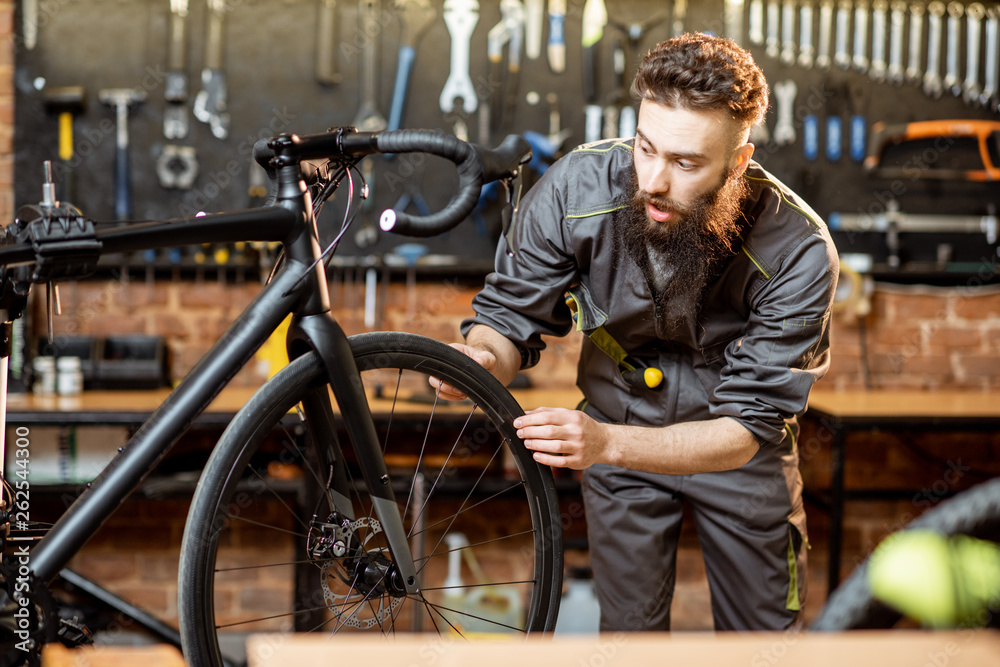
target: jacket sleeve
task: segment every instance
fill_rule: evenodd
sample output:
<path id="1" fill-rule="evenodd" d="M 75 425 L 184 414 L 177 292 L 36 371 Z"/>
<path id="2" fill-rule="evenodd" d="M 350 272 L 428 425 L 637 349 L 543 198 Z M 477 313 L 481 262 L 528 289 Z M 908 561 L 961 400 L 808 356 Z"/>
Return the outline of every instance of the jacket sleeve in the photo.
<path id="1" fill-rule="evenodd" d="M 565 225 L 565 196 L 567 165 L 565 158 L 553 165 L 525 196 L 521 203 L 513 234 L 513 255 L 508 254 L 508 244 L 501 238 L 496 255 L 495 270 L 487 276 L 484 288 L 473 300 L 474 317 L 464 321 L 460 328 L 464 336 L 476 323 L 489 326 L 511 340 L 521 352 L 522 368 L 529 368 L 537 363 L 541 351 L 545 346 L 541 335 L 565 336 L 573 326 L 571 316 L 562 296 L 576 279 L 577 266 Z"/>
<path id="2" fill-rule="evenodd" d="M 710 412 L 717 416 L 731 416 L 750 430 L 761 444 L 781 442 L 787 421 L 804 412 L 812 385 L 825 374 L 829 367 L 829 333 L 831 308 L 839 270 L 837 254 L 827 235 L 818 232 L 804 239 L 785 259 L 780 269 L 753 296 L 745 335 L 729 344 L 725 352 L 726 363 L 722 370 L 721 381 L 711 396 Z"/>

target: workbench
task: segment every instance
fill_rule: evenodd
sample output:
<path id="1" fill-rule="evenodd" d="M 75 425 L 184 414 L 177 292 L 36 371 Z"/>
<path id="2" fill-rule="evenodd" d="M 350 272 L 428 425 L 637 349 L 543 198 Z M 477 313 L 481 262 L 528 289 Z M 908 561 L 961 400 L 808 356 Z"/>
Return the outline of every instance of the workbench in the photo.
<path id="1" fill-rule="evenodd" d="M 814 390 L 810 396 L 807 416 L 817 420 L 832 432 L 831 451 L 831 480 L 828 500 L 830 517 L 828 579 L 829 592 L 839 586 L 843 536 L 844 502 L 850 500 L 880 497 L 871 489 L 845 489 L 846 450 L 848 438 L 852 433 L 883 431 L 898 432 L 912 430 L 944 432 L 980 432 L 1000 430 L 1000 393 L 961 391 L 838 391 Z"/>

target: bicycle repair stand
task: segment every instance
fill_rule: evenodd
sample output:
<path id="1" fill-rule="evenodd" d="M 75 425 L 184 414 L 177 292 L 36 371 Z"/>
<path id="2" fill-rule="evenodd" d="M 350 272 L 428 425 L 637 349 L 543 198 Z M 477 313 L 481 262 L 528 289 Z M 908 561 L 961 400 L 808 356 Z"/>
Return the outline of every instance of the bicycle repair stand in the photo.
<path id="1" fill-rule="evenodd" d="M 14 224 L 4 228 L 0 245 L 31 242 L 36 255 L 35 267 L 7 266 L 0 269 L 0 607 L 15 605 L 27 610 L 29 627 L 39 627 L 38 611 L 43 603 L 49 605 L 44 618 L 59 618 L 59 627 L 48 629 L 50 639 L 57 639 L 70 646 L 92 643 L 92 634 L 76 615 L 70 619 L 60 618 L 53 607 L 45 582 L 23 581 L 15 576 L 21 560 L 29 557 L 29 544 L 40 538 L 45 530 L 35 528 L 29 520 L 18 520 L 17 496 L 5 469 L 6 414 L 9 361 L 13 343 L 12 337 L 13 321 L 22 316 L 27 306 L 30 283 L 45 283 L 48 302 L 48 334 L 51 342 L 53 307 L 58 301 L 55 281 L 69 276 L 80 277 L 95 271 L 102 243 L 96 238 L 94 224 L 70 204 L 56 201 L 51 163 L 46 161 L 42 203 L 36 206 L 27 206 L 19 210 Z M 66 567 L 57 576 L 69 586 L 136 623 L 161 641 L 180 647 L 180 633 L 149 613 L 131 604 Z M 33 650 L 39 648 L 33 637 L 25 637 L 25 646 Z M 27 472 L 21 477 L 16 470 L 11 474 L 27 482 Z M 34 604 L 21 602 L 27 596 Z"/>

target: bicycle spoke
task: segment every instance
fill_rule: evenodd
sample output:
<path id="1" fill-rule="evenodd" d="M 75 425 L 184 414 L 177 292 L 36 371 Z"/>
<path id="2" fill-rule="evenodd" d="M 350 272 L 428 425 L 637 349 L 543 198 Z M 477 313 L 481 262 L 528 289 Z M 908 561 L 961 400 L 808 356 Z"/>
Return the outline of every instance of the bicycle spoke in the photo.
<path id="1" fill-rule="evenodd" d="M 461 551 L 474 548 L 488 544 L 495 543 L 505 540 L 527 535 L 534 534 L 534 531 L 529 530 L 515 533 L 498 537 L 488 540 L 481 541 L 474 544 L 470 544 L 456 549 L 451 549 L 441 552 L 434 552 L 427 556 L 415 560 L 414 562 L 422 561 L 426 561 L 432 558 L 437 557 L 444 556 L 454 551 Z"/>
<path id="2" fill-rule="evenodd" d="M 444 462 L 439 469 L 438 474 L 431 486 L 424 497 L 425 499 L 419 511 L 416 516 L 412 518 L 412 527 L 416 527 L 420 518 L 423 514 L 424 509 L 428 506 L 427 502 L 433 494 L 451 459 L 458 447 L 462 436 L 471 420 L 476 408 L 474 408 L 467 418 L 458 435 L 455 439 Z M 412 496 L 414 486 L 411 485 L 410 494 Z M 412 533 L 406 537 L 412 537 Z M 430 430 L 428 427 L 428 434 Z M 408 509 L 409 500 L 407 506 Z"/>
<path id="3" fill-rule="evenodd" d="M 266 480 L 255 468 L 251 467 L 250 469 L 253 474 L 264 483 L 265 486 L 270 493 L 287 511 L 290 516 L 304 529 L 308 532 L 310 527 L 285 500 L 281 495 L 268 484 Z"/>
<path id="4" fill-rule="evenodd" d="M 520 628 L 496 621 L 464 611 L 458 610 L 428 602 L 428 604 L 432 607 L 447 620 L 441 612 L 442 610 L 473 619 L 481 621 L 500 627 L 516 631 L 521 633 L 525 632 L 525 628 Z M 449 621 L 449 625 L 453 626 Z"/>
<path id="5" fill-rule="evenodd" d="M 246 523 L 268 529 L 274 531 L 284 533 L 298 537 L 306 537 L 307 535 L 303 533 L 299 533 L 294 531 L 278 527 L 257 521 L 244 517 L 233 515 L 228 513 L 224 516 L 229 519 Z"/>

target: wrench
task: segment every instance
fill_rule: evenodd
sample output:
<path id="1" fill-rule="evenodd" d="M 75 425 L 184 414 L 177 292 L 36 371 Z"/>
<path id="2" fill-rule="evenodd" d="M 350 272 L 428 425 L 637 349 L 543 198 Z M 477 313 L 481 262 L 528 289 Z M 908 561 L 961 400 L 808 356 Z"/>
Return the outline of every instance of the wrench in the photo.
<path id="1" fill-rule="evenodd" d="M 890 33 L 889 64 L 887 70 L 887 79 L 894 85 L 901 85 L 904 79 L 903 62 L 903 42 L 905 18 L 907 10 L 906 0 L 892 0 L 889 29 Z"/>
<path id="2" fill-rule="evenodd" d="M 343 79 L 338 67 L 337 51 L 338 37 L 338 29 L 336 0 L 321 0 L 317 23 L 316 78 L 319 83 L 326 85 L 338 84 Z"/>
<path id="3" fill-rule="evenodd" d="M 672 37 L 680 36 L 685 33 L 685 29 L 684 25 L 687 18 L 687 0 L 675 0 L 673 6 L 672 29 Z"/>
<path id="4" fill-rule="evenodd" d="M 542 38 L 545 8 L 543 0 L 525 0 L 525 52 L 528 59 L 536 60 L 540 57 L 541 53 Z"/>
<path id="5" fill-rule="evenodd" d="M 939 0 L 935 0 L 927 5 L 928 23 L 928 42 L 927 67 L 924 76 L 924 93 L 934 98 L 939 98 L 943 92 L 940 68 L 942 33 L 943 28 L 942 19 L 946 11 L 944 3 Z"/>
<path id="6" fill-rule="evenodd" d="M 948 20 L 947 18 L 948 38 L 946 53 L 946 74 L 944 80 L 944 86 L 956 96 L 961 95 L 962 90 L 959 71 L 959 51 L 961 36 L 961 19 L 964 13 L 964 7 L 960 2 L 954 1 L 947 5 Z"/>
<path id="7" fill-rule="evenodd" d="M 487 54 L 491 69 L 491 81 L 499 83 L 503 78 L 503 46 L 508 45 L 508 64 L 505 84 L 491 95 L 489 107 L 491 118 L 490 126 L 503 127 L 505 121 L 509 122 L 513 113 L 520 66 L 520 55 L 524 32 L 524 6 L 520 0 L 500 0 L 501 20 L 488 32 L 488 41 Z"/>
<path id="8" fill-rule="evenodd" d="M 816 61 L 816 66 L 821 69 L 825 70 L 829 68 L 831 63 L 831 39 L 833 31 L 833 0 L 821 0 L 819 10 L 819 24 L 818 47 Z"/>
<path id="9" fill-rule="evenodd" d="M 202 89 L 196 96 L 192 112 L 199 121 L 209 124 L 213 135 L 221 140 L 227 138 L 230 118 L 227 112 L 227 88 L 225 75 L 221 68 L 222 62 L 222 40 L 223 18 L 226 8 L 226 0 L 208 0 L 209 16 L 205 50 L 205 66 L 202 72 Z"/>
<path id="10" fill-rule="evenodd" d="M 851 59 L 848 49 L 851 4 L 850 0 L 840 0 L 837 8 L 836 19 L 836 36 L 834 62 L 842 69 L 848 69 L 851 63 Z"/>
<path id="11" fill-rule="evenodd" d="M 763 0 L 751 0 L 749 8 L 749 19 L 748 36 L 752 44 L 759 45 L 764 44 L 764 9 Z"/>
<path id="12" fill-rule="evenodd" d="M 724 0 L 723 15 L 725 32 L 724 36 L 742 46 L 745 46 L 743 35 L 743 20 L 745 0 Z"/>
<path id="13" fill-rule="evenodd" d="M 808 69 L 813 66 L 815 50 L 812 42 L 813 30 L 813 5 L 811 0 L 803 0 L 800 9 L 800 40 L 798 62 L 800 66 Z"/>
<path id="14" fill-rule="evenodd" d="M 775 127 L 772 137 L 777 145 L 782 146 L 794 143 L 796 139 L 796 134 L 793 122 L 793 110 L 794 102 L 797 92 L 797 87 L 794 81 L 790 79 L 788 80 L 780 81 L 774 85 L 774 93 L 777 104 L 777 118 Z"/>
<path id="15" fill-rule="evenodd" d="M 982 89 L 978 82 L 980 47 L 980 41 L 982 29 L 982 22 L 985 15 L 985 8 L 980 2 L 973 2 L 966 7 L 967 28 L 967 53 L 966 76 L 963 88 L 963 99 L 967 105 L 980 105 L 981 101 Z"/>
<path id="16" fill-rule="evenodd" d="M 1000 8 L 992 6 L 986 10 L 986 26 L 985 30 L 986 38 L 984 86 L 980 101 L 982 106 L 989 106 L 996 112 L 995 99 L 998 93 L 998 71 L 1000 71 L 1000 63 L 997 58 L 1000 54 Z"/>
<path id="17" fill-rule="evenodd" d="M 869 61 L 867 55 L 868 29 L 868 3 L 863 0 L 859 0 L 855 3 L 854 12 L 854 35 L 853 48 L 854 48 L 852 61 L 853 67 L 860 72 L 865 73 L 869 67 Z"/>
<path id="18" fill-rule="evenodd" d="M 169 70 L 166 74 L 164 82 L 164 96 L 167 102 L 164 112 L 163 128 L 165 137 L 169 139 L 182 139 L 187 135 L 189 128 L 187 111 L 185 105 L 188 99 L 188 82 L 186 69 L 188 0 L 170 0 L 170 31 L 168 47 L 168 62 Z"/>
<path id="19" fill-rule="evenodd" d="M 922 77 L 921 64 L 922 66 L 923 24 L 924 6 L 914 1 L 909 7 L 910 12 L 908 64 L 905 74 L 908 81 L 919 84 Z"/>
<path id="20" fill-rule="evenodd" d="M 366 132 L 378 132 L 387 128 L 387 120 L 378 109 L 376 98 L 376 91 L 378 84 L 377 59 L 379 50 L 375 41 L 372 41 L 362 47 L 360 67 L 361 69 L 360 86 L 361 103 L 353 123 L 360 130 Z M 376 36 L 380 33 L 379 18 L 381 13 L 380 0 L 360 0 L 358 17 L 360 34 Z"/>
<path id="21" fill-rule="evenodd" d="M 886 59 L 886 25 L 888 5 L 888 0 L 874 0 L 871 7 L 872 11 L 872 57 L 870 69 L 870 77 L 877 82 L 883 82 L 886 77 L 887 66 Z"/>
<path id="22" fill-rule="evenodd" d="M 444 113 L 451 113 L 454 109 L 454 100 L 460 97 L 463 101 L 463 109 L 466 114 L 472 114 L 478 106 L 478 99 L 469 72 L 469 58 L 471 38 L 479 17 L 479 0 L 446 0 L 443 9 L 443 16 L 451 38 L 451 67 L 448 78 L 440 95 L 439 106 Z"/>
<path id="23" fill-rule="evenodd" d="M 795 54 L 796 47 L 795 36 L 795 7 L 794 0 L 784 0 L 782 5 L 781 18 L 782 44 L 780 55 L 780 61 L 786 65 L 793 65 L 796 59 Z"/>
<path id="24" fill-rule="evenodd" d="M 765 52 L 768 57 L 775 58 L 779 57 L 780 37 L 780 6 L 777 0 L 769 0 L 767 6 L 767 33 L 765 45 Z"/>
<path id="25" fill-rule="evenodd" d="M 409 84 L 415 63 L 417 43 L 436 17 L 436 12 L 428 0 L 396 0 L 395 9 L 399 12 L 401 24 L 400 46 L 398 54 L 397 69 L 387 128 L 391 130 L 400 129 L 408 95 Z"/>

